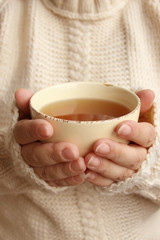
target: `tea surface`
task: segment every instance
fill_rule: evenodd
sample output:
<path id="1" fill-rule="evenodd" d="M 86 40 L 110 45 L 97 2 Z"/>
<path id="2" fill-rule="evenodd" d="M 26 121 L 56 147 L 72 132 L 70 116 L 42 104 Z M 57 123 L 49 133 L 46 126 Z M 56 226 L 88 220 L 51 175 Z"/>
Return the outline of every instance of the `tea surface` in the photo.
<path id="1" fill-rule="evenodd" d="M 117 103 L 110 101 L 103 100 L 97 99 L 68 99 L 70 100 L 65 100 L 51 103 L 45 106 L 41 109 L 41 112 L 47 115 L 58 118 L 62 119 L 78 121 L 94 121 L 111 119 L 125 115 L 129 113 L 130 111 L 128 108 L 118 103 Z"/>

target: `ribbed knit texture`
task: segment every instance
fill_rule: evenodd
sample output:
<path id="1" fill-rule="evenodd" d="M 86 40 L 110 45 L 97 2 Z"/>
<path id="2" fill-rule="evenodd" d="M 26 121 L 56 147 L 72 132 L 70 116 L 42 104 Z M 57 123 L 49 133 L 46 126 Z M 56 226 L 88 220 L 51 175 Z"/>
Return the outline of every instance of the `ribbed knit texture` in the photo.
<path id="1" fill-rule="evenodd" d="M 1 111 L 0 126 L 0 240 L 110 240 L 160 240 L 159 224 L 160 218 L 160 212 L 159 208 L 160 202 L 160 123 L 159 119 L 160 109 L 160 40 L 160 0 L 48 0 L 0 0 L 0 107 Z M 140 169 L 133 177 L 112 185 L 108 188 L 100 188 L 88 183 L 75 187 L 54 188 L 49 186 L 35 175 L 32 169 L 23 160 L 21 156 L 21 148 L 16 142 L 13 135 L 13 129 L 18 119 L 18 111 L 14 102 L 14 93 L 17 88 L 23 87 L 31 89 L 35 92 L 45 87 L 70 81 L 96 81 L 109 83 L 135 90 L 148 88 L 153 90 L 156 95 L 154 107 L 146 116 L 146 120 L 152 123 L 156 130 L 156 139 Z"/>

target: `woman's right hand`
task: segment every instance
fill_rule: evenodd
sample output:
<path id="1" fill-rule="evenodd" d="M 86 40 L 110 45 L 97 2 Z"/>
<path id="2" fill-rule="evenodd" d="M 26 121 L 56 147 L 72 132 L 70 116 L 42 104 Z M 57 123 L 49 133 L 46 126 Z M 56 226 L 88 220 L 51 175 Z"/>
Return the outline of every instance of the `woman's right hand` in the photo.
<path id="1" fill-rule="evenodd" d="M 21 150 L 22 156 L 24 160 L 29 166 L 33 168 L 34 172 L 41 178 L 46 181 L 49 185 L 58 187 L 61 186 L 70 186 L 77 185 L 85 181 L 85 173 L 86 167 L 83 158 L 79 156 L 79 151 L 76 145 L 67 142 L 49 143 L 41 143 L 40 140 L 45 140 L 49 138 L 54 134 L 54 130 L 50 123 L 45 120 L 39 119 L 34 120 L 30 119 L 27 119 L 30 113 L 29 108 L 29 103 L 30 99 L 33 94 L 32 92 L 26 89 L 18 89 L 15 94 L 16 103 L 19 109 L 20 115 L 20 119 L 15 126 L 14 130 L 14 134 L 17 142 L 21 145 Z"/>

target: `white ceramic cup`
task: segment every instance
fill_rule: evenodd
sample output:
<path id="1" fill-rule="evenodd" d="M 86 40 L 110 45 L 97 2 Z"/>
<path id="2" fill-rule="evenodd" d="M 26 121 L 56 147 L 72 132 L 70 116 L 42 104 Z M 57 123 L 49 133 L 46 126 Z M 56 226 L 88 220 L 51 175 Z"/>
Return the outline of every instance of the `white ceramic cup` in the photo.
<path id="1" fill-rule="evenodd" d="M 115 127 L 121 122 L 127 120 L 131 120 L 138 121 L 140 109 L 140 100 L 137 95 L 133 92 L 127 89 L 103 83 L 91 82 L 71 82 L 52 86 L 41 90 L 34 94 L 31 99 L 30 102 L 31 117 L 34 119 L 44 119 L 50 122 L 54 129 L 54 135 L 46 142 L 70 142 L 75 144 L 78 146 L 81 156 L 84 156 L 91 148 L 94 142 L 99 139 L 104 138 L 108 138 L 119 142 L 128 143 L 128 141 L 118 137 L 114 131 Z M 107 120 L 89 121 L 78 121 L 66 120 L 49 116 L 41 112 L 41 109 L 45 106 L 53 102 L 65 100 L 70 99 L 87 99 L 85 98 L 92 99 L 109 100 L 123 105 L 130 109 L 129 113 L 120 117 Z"/>

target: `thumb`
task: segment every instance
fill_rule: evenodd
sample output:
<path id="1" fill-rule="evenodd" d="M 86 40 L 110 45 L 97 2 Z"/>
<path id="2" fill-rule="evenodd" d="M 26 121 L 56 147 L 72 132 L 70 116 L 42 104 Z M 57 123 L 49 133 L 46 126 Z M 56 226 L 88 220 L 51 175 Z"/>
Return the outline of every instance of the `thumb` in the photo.
<path id="1" fill-rule="evenodd" d="M 149 111 L 153 104 L 153 103 L 155 96 L 154 92 L 152 90 L 146 89 L 147 90 L 142 90 L 136 93 L 138 97 L 139 97 L 141 101 L 141 105 L 140 114 L 144 114 L 145 112 Z"/>
<path id="2" fill-rule="evenodd" d="M 19 109 L 23 114 L 27 114 L 27 116 L 30 112 L 29 103 L 31 98 L 33 94 L 33 92 L 29 90 L 21 88 L 17 90 L 16 89 L 15 96 L 16 102 Z"/>

